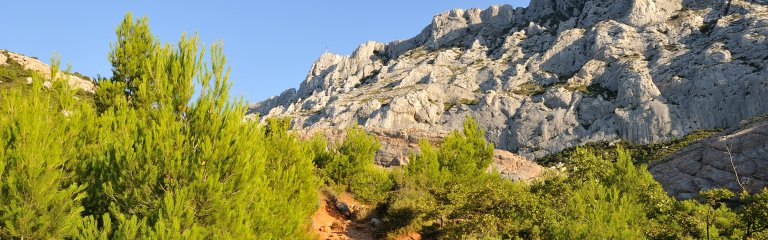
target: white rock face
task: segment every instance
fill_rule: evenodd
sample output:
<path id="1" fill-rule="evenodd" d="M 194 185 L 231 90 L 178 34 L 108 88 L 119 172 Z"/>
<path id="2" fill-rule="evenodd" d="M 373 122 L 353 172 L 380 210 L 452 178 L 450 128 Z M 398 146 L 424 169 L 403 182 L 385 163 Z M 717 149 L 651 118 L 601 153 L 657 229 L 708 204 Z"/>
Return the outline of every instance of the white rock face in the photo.
<path id="1" fill-rule="evenodd" d="M 474 116 L 486 131 L 486 136 L 496 147 L 533 159 L 587 142 L 626 140 L 638 143 L 649 143 L 682 136 L 697 129 L 726 128 L 746 119 L 768 111 L 768 9 L 764 2 L 735 1 L 727 14 L 718 0 L 711 3 L 693 0 L 533 0 L 528 8 L 496 6 L 487 9 L 453 10 L 435 16 L 431 24 L 414 38 L 387 44 L 372 42 L 364 43 L 351 57 L 326 53 L 319 58 L 298 90 L 289 90 L 276 97 L 253 105 L 250 112 L 266 116 L 289 116 L 294 118 L 294 129 L 344 128 L 354 123 L 370 128 L 447 131 L 461 128 L 465 115 Z"/>
<path id="2" fill-rule="evenodd" d="M 44 79 L 51 79 L 51 67 L 48 65 L 37 59 L 29 57 L 16 53 L 4 50 L 0 50 L 0 65 L 6 64 L 9 59 L 14 61 L 22 66 L 26 69 L 32 70 L 38 72 Z M 67 75 L 60 70 L 57 78 L 67 81 L 70 86 L 75 88 L 79 88 L 85 91 L 93 93 L 95 90 L 95 84 L 90 80 L 81 78 L 73 75 Z M 27 78 L 27 84 L 32 84 L 31 78 Z M 47 87 L 50 87 L 51 83 L 50 82 L 43 84 Z"/>

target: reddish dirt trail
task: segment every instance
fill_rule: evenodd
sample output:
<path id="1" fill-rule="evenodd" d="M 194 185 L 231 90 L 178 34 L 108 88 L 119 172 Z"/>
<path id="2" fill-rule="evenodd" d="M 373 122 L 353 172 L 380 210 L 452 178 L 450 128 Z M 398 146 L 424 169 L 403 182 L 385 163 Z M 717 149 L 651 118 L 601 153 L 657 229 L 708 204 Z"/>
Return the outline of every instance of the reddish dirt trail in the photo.
<path id="1" fill-rule="evenodd" d="M 367 240 L 374 239 L 373 234 L 374 228 L 370 225 L 363 222 L 356 222 L 346 218 L 336 207 L 334 202 L 320 193 L 321 205 L 320 209 L 315 214 L 312 219 L 312 230 L 314 234 L 318 236 L 318 239 L 325 240 Z M 356 205 L 360 205 L 347 194 L 344 194 L 338 198 L 339 200 L 348 204 Z"/>

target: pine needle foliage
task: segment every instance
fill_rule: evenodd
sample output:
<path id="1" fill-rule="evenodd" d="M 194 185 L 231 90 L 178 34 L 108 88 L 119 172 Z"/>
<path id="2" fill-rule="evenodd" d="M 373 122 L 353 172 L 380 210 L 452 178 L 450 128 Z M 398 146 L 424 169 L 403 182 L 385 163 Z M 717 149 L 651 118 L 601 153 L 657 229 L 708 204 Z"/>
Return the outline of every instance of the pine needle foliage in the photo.
<path id="1" fill-rule="evenodd" d="M 711 189 L 701 192 L 698 199 L 679 201 L 668 196 L 640 161 L 632 160 L 637 151 L 617 147 L 609 153 L 582 146 L 568 151 L 565 169 L 533 182 L 510 182 L 490 168 L 495 148 L 484 139 L 484 133 L 475 120 L 468 116 L 462 130 L 450 133 L 438 147 L 422 140 L 407 166 L 390 170 L 374 166 L 374 155 L 381 146 L 377 139 L 356 125 L 347 130 L 345 139 L 336 146 L 320 135 L 305 141 L 290 132 L 290 118 L 244 121 L 246 105 L 241 98 L 230 97 L 229 71 L 220 42 L 206 49 L 195 35 L 183 35 L 177 44 L 161 44 L 150 31 L 148 20 L 128 14 L 116 30 L 117 39 L 107 57 L 112 65 L 113 78 L 99 78 L 93 100 L 84 99 L 58 75 L 59 59 L 52 59 L 51 79 L 44 79 L 13 64 L 0 69 L 0 79 L 9 80 L 0 86 L 0 239 L 311 239 L 310 218 L 318 208 L 318 191 L 322 182 L 348 190 L 357 198 L 378 208 L 370 214 L 382 220 L 377 236 L 389 239 L 418 231 L 424 238 L 455 239 L 766 239 L 768 235 L 768 192 L 735 194 L 725 189 Z M 18 77 L 33 77 L 32 84 L 21 83 Z"/>
<path id="2" fill-rule="evenodd" d="M 129 14 L 117 29 L 118 39 L 109 55 L 114 77 L 100 80 L 95 97 L 96 107 L 77 100 L 67 85 L 54 82 L 54 88 L 46 90 L 38 77 L 27 93 L 19 89 L 3 91 L 0 121 L 2 128 L 0 163 L 0 238 L 47 239 L 308 239 L 309 218 L 318 207 L 317 192 L 320 183 L 314 174 L 311 149 L 277 121 L 268 121 L 267 126 L 243 120 L 247 104 L 228 95 L 231 83 L 221 44 L 217 43 L 205 50 L 200 44 L 197 36 L 183 36 L 176 45 L 160 45 L 150 33 L 147 18 L 135 19 Z M 200 89 L 197 98 L 192 99 L 195 88 Z"/>

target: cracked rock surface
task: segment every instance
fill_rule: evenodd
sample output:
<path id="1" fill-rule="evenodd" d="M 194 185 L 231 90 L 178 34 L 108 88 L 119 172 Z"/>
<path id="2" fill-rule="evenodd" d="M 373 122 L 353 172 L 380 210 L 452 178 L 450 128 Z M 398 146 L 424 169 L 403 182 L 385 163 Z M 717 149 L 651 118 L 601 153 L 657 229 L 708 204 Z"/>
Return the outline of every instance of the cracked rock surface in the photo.
<path id="1" fill-rule="evenodd" d="M 326 53 L 315 62 L 301 86 L 251 106 L 249 112 L 263 116 L 292 116 L 294 129 L 342 129 L 356 123 L 369 130 L 443 132 L 461 128 L 465 115 L 472 115 L 486 131 L 486 138 L 498 148 L 533 159 L 574 146 L 592 142 L 625 140 L 637 143 L 651 143 L 679 137 L 696 130 L 733 127 L 740 122 L 768 111 L 768 7 L 764 1 L 735 1 L 727 13 L 723 1 L 686 0 L 532 0 L 529 7 L 494 6 L 487 9 L 454 10 L 436 15 L 430 25 L 414 38 L 388 43 L 369 42 L 361 45 L 350 57 Z M 378 163 L 388 166 L 399 160 L 396 153 L 392 153 Z"/>
<path id="2" fill-rule="evenodd" d="M 742 191 L 742 187 L 751 192 L 758 192 L 768 186 L 768 123 L 765 116 L 750 123 L 746 123 L 742 126 L 733 128 L 715 136 L 699 141 L 664 159 L 649 166 L 649 170 L 662 185 L 666 191 L 677 198 L 686 199 L 696 196 L 700 190 L 704 190 L 712 188 L 727 188 L 738 193 Z"/>

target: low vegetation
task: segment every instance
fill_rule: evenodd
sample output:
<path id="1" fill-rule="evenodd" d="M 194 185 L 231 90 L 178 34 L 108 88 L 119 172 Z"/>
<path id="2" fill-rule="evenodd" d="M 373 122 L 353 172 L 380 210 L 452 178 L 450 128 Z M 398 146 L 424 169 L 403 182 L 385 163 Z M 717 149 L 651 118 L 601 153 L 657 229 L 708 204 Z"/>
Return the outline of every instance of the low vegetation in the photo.
<path id="1" fill-rule="evenodd" d="M 111 79 L 100 78 L 92 104 L 77 99 L 75 92 L 53 73 L 51 88 L 42 87 L 44 80 L 32 73 L 33 84 L 0 89 L 0 239 L 310 239 L 309 220 L 318 207 L 318 194 L 321 189 L 351 192 L 356 198 L 377 208 L 367 216 L 379 219 L 378 237 L 396 238 L 403 234 L 420 233 L 424 238 L 461 239 L 768 239 L 768 191 L 753 194 L 717 189 L 701 192 L 700 199 L 679 201 L 668 196 L 646 170 L 645 164 L 710 133 L 700 133 L 666 144 L 640 147 L 620 144 L 612 148 L 574 147 L 553 159 L 565 163 L 564 170 L 531 183 L 506 181 L 497 173 L 488 171 L 495 151 L 474 119 L 467 117 L 462 131 L 453 131 L 438 147 L 422 140 L 419 153 L 411 153 L 409 166 L 388 170 L 373 165 L 374 155 L 380 147 L 378 140 L 358 127 L 350 127 L 341 143 L 333 143 L 319 135 L 303 141 L 289 131 L 291 119 L 268 119 L 263 123 L 243 121 L 246 104 L 229 96 L 230 83 L 221 46 L 216 43 L 206 52 L 196 36 L 182 37 L 177 45 L 161 45 L 150 32 L 146 18 L 135 19 L 129 14 L 117 29 L 117 39 L 109 56 L 114 71 Z M 8 70 L 0 73 L 13 79 L 27 73 Z"/>
<path id="2" fill-rule="evenodd" d="M 526 96 L 532 96 L 542 94 L 547 90 L 542 86 L 538 84 L 534 83 L 525 83 L 520 85 L 519 84 L 518 88 L 513 91 L 514 94 Z"/>
<path id="3" fill-rule="evenodd" d="M 460 99 L 459 102 L 460 103 L 464 105 L 477 105 L 481 102 L 480 101 L 479 99 Z"/>
<path id="4" fill-rule="evenodd" d="M 7 58 L 6 64 L 0 63 L 0 89 L 8 89 L 19 88 L 25 84 L 28 77 L 31 77 L 36 74 L 34 71 L 26 69 L 17 62 L 10 58 Z M 0 51 L 0 54 L 7 54 L 4 52 Z"/>
<path id="5" fill-rule="evenodd" d="M 493 145 L 483 140 L 483 132 L 472 118 L 468 118 L 462 132 L 453 132 L 437 148 L 426 141 L 419 142 L 420 152 L 411 154 L 409 166 L 388 171 L 365 172 L 372 159 L 371 153 L 378 147 L 372 136 L 367 137 L 358 129 L 349 129 L 345 143 L 359 150 L 357 156 L 366 156 L 367 161 L 358 161 L 347 169 L 359 169 L 350 182 L 342 187 L 379 209 L 368 214 L 383 220 L 378 229 L 378 238 L 395 239 L 415 232 L 426 238 L 451 239 L 711 239 L 762 239 L 768 236 L 768 190 L 757 194 L 742 193 L 736 194 L 724 189 L 714 189 L 702 192 L 699 199 L 680 201 L 669 197 L 646 169 L 645 165 L 632 157 L 637 156 L 645 158 L 661 156 L 696 139 L 711 135 L 714 131 L 695 132 L 683 139 L 646 147 L 615 145 L 609 148 L 581 147 L 569 150 L 561 157 L 569 159 L 561 172 L 531 183 L 504 181 L 498 173 L 486 172 L 493 156 Z M 351 152 L 327 152 L 327 143 L 320 142 L 323 147 L 315 162 L 321 172 L 339 155 L 352 156 Z M 334 179 L 347 179 L 344 177 L 328 177 Z"/>
<path id="6" fill-rule="evenodd" d="M 604 99 L 610 101 L 616 98 L 618 93 L 606 88 L 599 84 L 595 84 L 585 85 L 584 84 L 578 85 L 571 85 L 565 86 L 565 89 L 571 91 L 576 92 L 580 92 L 588 96 L 600 96 Z"/>
<path id="7" fill-rule="evenodd" d="M 552 154 L 538 160 L 538 162 L 547 166 L 552 166 L 559 163 L 569 163 L 579 149 L 585 149 L 590 151 L 597 155 L 605 158 L 612 159 L 616 157 L 616 149 L 622 148 L 629 152 L 636 164 L 648 164 L 662 159 L 677 151 L 681 150 L 692 143 L 702 139 L 706 138 L 722 131 L 721 129 L 711 129 L 707 130 L 700 130 L 692 132 L 682 138 L 651 144 L 635 144 L 628 142 L 610 143 L 606 142 L 592 143 L 577 147 L 572 147 L 564 150 L 558 153 Z"/>
<path id="8" fill-rule="evenodd" d="M 718 239 L 765 238 L 768 203 L 762 199 L 768 197 L 768 191 L 752 195 L 745 193 L 735 194 L 727 190 L 717 189 L 701 193 L 701 199 L 678 201 L 667 195 L 642 164 L 636 165 L 629 150 L 619 146 L 612 150 L 613 154 L 600 155 L 588 148 L 576 148 L 563 172 L 532 183 L 505 181 L 498 174 L 485 172 L 492 157 L 493 146 L 484 142 L 482 131 L 472 119 L 467 119 L 463 133 L 454 132 L 437 148 L 426 142 L 420 142 L 421 153 L 411 155 L 412 163 L 403 169 L 391 172 L 396 183 L 387 200 L 382 203 L 384 223 L 379 229 L 380 237 L 393 238 L 411 232 L 420 232 L 422 236 L 444 239 L 638 239 Z"/>

